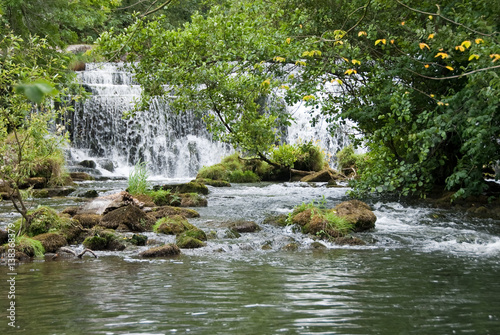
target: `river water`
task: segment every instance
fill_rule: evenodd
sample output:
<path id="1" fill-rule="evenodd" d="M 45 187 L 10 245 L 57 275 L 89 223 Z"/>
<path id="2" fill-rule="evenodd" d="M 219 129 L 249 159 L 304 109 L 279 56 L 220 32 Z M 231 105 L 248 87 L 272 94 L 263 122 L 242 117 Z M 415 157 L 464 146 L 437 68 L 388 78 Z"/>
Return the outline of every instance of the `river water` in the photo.
<path id="1" fill-rule="evenodd" d="M 236 239 L 225 238 L 222 222 L 229 219 L 251 219 L 260 224 L 267 214 L 288 213 L 295 204 L 320 200 L 330 207 L 346 199 L 346 188 L 327 188 L 321 184 L 313 186 L 301 183 L 234 185 L 230 188 L 210 188 L 207 208 L 197 208 L 202 217 L 189 221 L 215 236 L 204 248 L 183 251 L 179 257 L 147 260 L 136 257 L 140 249 L 118 252 L 98 252 L 99 258 L 46 260 L 38 259 L 17 267 L 16 286 L 16 332 L 9 328 L 4 314 L 8 305 L 6 285 L 2 284 L 0 334 L 47 334 L 500 334 L 500 225 L 498 221 L 466 218 L 463 213 L 403 204 L 389 200 L 375 199 L 369 201 L 378 219 L 374 231 L 356 235 L 367 242 L 366 246 L 350 247 L 325 244 L 325 249 L 312 249 L 313 239 L 294 232 L 291 227 L 281 228 L 261 224 L 262 230 L 256 233 L 247 233 Z M 81 188 L 98 189 L 102 195 L 126 188 L 125 182 L 82 182 Z M 61 209 L 81 202 L 79 198 L 49 199 L 43 202 Z M 5 223 L 14 219 L 9 205 L 4 202 L 0 204 L 0 220 Z M 292 252 L 284 247 L 294 240 L 301 246 Z M 169 241 L 169 237 L 148 233 L 149 238 Z M 6 284 L 6 268 L 1 266 L 2 282 Z"/>

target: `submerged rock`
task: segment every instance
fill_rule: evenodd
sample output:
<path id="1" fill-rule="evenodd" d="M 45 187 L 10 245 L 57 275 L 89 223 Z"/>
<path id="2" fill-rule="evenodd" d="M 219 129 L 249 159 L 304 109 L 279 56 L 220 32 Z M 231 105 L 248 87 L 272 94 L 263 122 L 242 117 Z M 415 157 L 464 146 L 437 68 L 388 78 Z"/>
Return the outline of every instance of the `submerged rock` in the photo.
<path id="1" fill-rule="evenodd" d="M 287 221 L 288 215 L 286 214 L 280 214 L 278 215 L 270 215 L 265 218 L 262 223 L 263 224 L 267 224 L 278 227 L 283 227 L 287 225 L 286 219 Z"/>
<path id="2" fill-rule="evenodd" d="M 370 206 L 363 202 L 358 200 L 350 200 L 341 203 L 334 208 L 338 216 L 346 220 L 350 223 L 354 225 L 353 231 L 360 232 L 365 231 L 371 229 L 375 227 L 376 217 L 374 213 L 371 210 Z"/>
<path id="3" fill-rule="evenodd" d="M 53 187 L 55 188 L 50 188 L 34 189 L 32 192 L 33 197 L 38 198 L 47 198 L 56 197 L 67 196 L 75 191 L 76 189 L 72 187 Z"/>
<path id="4" fill-rule="evenodd" d="M 236 221 L 230 222 L 226 225 L 230 228 L 239 233 L 246 233 L 259 231 L 261 230 L 260 226 L 259 226 L 253 221 L 238 220 Z"/>
<path id="5" fill-rule="evenodd" d="M 149 249 L 144 251 L 139 254 L 139 256 L 148 258 L 157 257 L 165 257 L 179 255 L 181 252 L 178 246 L 174 244 L 167 244 L 165 245 Z"/>

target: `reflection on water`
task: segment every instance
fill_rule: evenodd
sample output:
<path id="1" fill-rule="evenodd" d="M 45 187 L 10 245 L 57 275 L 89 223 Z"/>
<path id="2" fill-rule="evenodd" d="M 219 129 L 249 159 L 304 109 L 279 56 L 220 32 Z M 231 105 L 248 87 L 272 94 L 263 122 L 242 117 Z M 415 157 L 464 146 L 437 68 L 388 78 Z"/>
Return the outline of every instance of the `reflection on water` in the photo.
<path id="1" fill-rule="evenodd" d="M 299 252 L 241 253 L 238 259 L 229 259 L 219 254 L 201 256 L 183 256 L 172 259 L 146 261 L 107 256 L 97 259 L 51 261 L 26 264 L 19 267 L 17 287 L 18 322 L 24 334 L 163 334 L 167 333 L 214 334 L 445 334 L 460 333 L 495 334 L 500 328 L 500 290 L 498 261 L 487 259 L 481 262 L 469 258 L 451 257 L 442 254 L 414 253 L 400 249 L 392 250 L 346 250 L 338 249 L 318 252 L 304 251 Z"/>

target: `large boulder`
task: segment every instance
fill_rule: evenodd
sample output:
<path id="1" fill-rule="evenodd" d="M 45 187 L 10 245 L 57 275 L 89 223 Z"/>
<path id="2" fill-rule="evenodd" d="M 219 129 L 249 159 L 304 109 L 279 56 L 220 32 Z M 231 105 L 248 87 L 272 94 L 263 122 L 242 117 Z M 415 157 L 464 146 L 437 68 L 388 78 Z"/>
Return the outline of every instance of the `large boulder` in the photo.
<path id="1" fill-rule="evenodd" d="M 357 232 L 365 231 L 371 229 L 375 227 L 376 217 L 374 213 L 371 210 L 370 206 L 363 202 L 358 200 L 349 200 L 341 203 L 334 208 L 338 216 L 346 220 L 350 223 L 354 225 L 353 230 Z"/>
<path id="2" fill-rule="evenodd" d="M 139 254 L 139 256 L 148 258 L 157 257 L 161 257 L 174 256 L 180 254 L 181 252 L 178 246 L 174 244 L 167 244 L 165 245 L 149 249 L 144 251 Z"/>
<path id="3" fill-rule="evenodd" d="M 104 215 L 119 208 L 124 207 L 130 205 L 134 205 L 139 208 L 144 207 L 144 203 L 136 199 L 131 195 L 127 192 L 121 192 L 109 195 L 100 197 L 94 199 L 90 202 L 82 206 L 79 210 L 77 214 L 91 214 Z"/>
<path id="4" fill-rule="evenodd" d="M 109 212 L 103 216 L 101 220 L 100 225 L 108 228 L 115 229 L 122 225 L 126 226 L 130 231 L 138 232 L 142 232 L 146 231 L 151 230 L 153 223 L 153 219 L 143 211 L 133 204 L 131 204 L 114 210 Z"/>
<path id="5" fill-rule="evenodd" d="M 77 221 L 85 228 L 91 228 L 97 225 L 101 222 L 101 215 L 95 214 L 77 214 L 72 218 Z"/>

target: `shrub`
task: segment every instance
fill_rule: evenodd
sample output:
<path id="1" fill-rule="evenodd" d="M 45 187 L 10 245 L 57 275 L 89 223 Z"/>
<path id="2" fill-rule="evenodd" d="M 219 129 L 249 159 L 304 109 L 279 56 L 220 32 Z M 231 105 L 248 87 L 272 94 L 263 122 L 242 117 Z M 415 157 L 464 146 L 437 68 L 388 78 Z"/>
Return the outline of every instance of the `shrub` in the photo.
<path id="1" fill-rule="evenodd" d="M 170 190 L 157 189 L 159 190 L 151 191 L 149 194 L 151 197 L 155 205 L 160 206 L 169 205 L 173 202 L 173 198 L 174 196 L 172 195 Z"/>
<path id="2" fill-rule="evenodd" d="M 344 147 L 341 151 L 339 151 L 336 155 L 338 170 L 348 172 L 355 172 L 359 170 L 364 164 L 366 160 L 367 156 L 366 154 L 356 154 L 352 145 Z"/>
<path id="3" fill-rule="evenodd" d="M 260 178 L 254 172 L 247 170 L 248 171 L 235 170 L 230 173 L 229 177 L 229 181 L 235 183 L 249 183 L 256 182 L 260 181 Z"/>
<path id="4" fill-rule="evenodd" d="M 145 162 L 138 162 L 134 167 L 134 169 L 130 172 L 128 180 L 128 192 L 133 195 L 146 194 L 148 188 L 148 184 L 147 179 L 149 175 L 146 164 Z"/>

